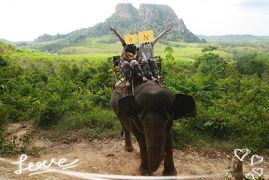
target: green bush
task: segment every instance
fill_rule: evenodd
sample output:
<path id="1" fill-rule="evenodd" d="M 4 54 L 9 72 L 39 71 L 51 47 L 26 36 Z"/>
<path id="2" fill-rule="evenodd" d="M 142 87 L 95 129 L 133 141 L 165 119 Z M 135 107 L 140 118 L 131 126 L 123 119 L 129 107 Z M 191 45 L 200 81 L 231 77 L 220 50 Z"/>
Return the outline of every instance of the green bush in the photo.
<path id="1" fill-rule="evenodd" d="M 261 62 L 256 60 L 257 56 L 257 54 L 244 54 L 242 55 L 238 55 L 235 57 L 237 61 L 236 68 L 238 72 L 242 74 L 253 75 L 255 74 L 259 76 L 257 77 L 261 77 L 261 76 L 264 71 L 264 67 L 265 67 L 264 63 Z"/>
<path id="2" fill-rule="evenodd" d="M 2 68 L 7 66 L 8 64 L 8 63 L 0 54 L 0 67 Z"/>
<path id="3" fill-rule="evenodd" d="M 15 51 L 13 46 L 4 45 L 0 43 L 0 55 L 4 60 L 0 69 L 0 126 L 5 123 L 16 121 L 32 120 L 37 127 L 52 130 L 54 135 L 61 137 L 66 135 L 66 131 L 75 130 L 76 134 L 87 138 L 94 137 L 116 137 L 120 131 L 120 124 L 109 105 L 109 100 L 115 83 L 111 72 L 112 62 L 92 62 L 91 59 L 73 60 L 68 57 L 50 55 L 25 49 Z M 269 130 L 269 85 L 259 77 L 259 66 L 248 64 L 253 58 L 248 57 L 249 61 L 244 58 L 239 58 L 234 62 L 226 62 L 218 55 L 211 52 L 204 53 L 193 62 L 186 63 L 173 57 L 173 49 L 169 46 L 166 50 L 166 58 L 163 62 L 162 73 L 165 78 L 163 83 L 165 87 L 175 93 L 183 92 L 194 96 L 196 101 L 198 114 L 196 117 L 175 122 L 173 129 L 174 142 L 177 147 L 181 147 L 187 144 L 197 144 L 206 142 L 210 143 L 214 140 L 228 143 L 235 147 L 247 147 L 254 150 L 262 150 L 268 148 L 269 140 L 268 134 Z M 4 152 L 12 148 L 12 144 L 5 142 L 1 137 L 0 148 L 5 146 Z M 254 57 L 256 62 L 260 62 L 268 65 L 267 58 L 259 55 Z M 239 69 L 246 64 L 255 70 L 247 74 Z"/>
<path id="4" fill-rule="evenodd" d="M 213 51 L 219 49 L 217 48 L 219 47 L 210 45 L 206 47 L 205 47 L 200 51 L 204 52 Z"/>
<path id="5" fill-rule="evenodd" d="M 6 141 L 3 134 L 4 130 L 0 127 L 0 154 L 9 153 L 14 153 L 16 148 L 16 144 L 15 141 L 17 137 L 15 136 L 10 140 L 12 141 Z"/>
<path id="6" fill-rule="evenodd" d="M 260 150 L 268 148 L 268 143 L 267 136 L 265 132 L 269 132 L 268 126 L 269 118 L 269 85 L 261 80 L 257 75 L 239 75 L 232 62 L 229 64 L 222 59 L 219 55 L 211 53 L 205 53 L 199 57 L 192 67 L 185 67 L 178 61 L 170 62 L 166 62 L 164 69 L 166 78 L 165 83 L 166 87 L 176 93 L 181 92 L 190 94 L 194 96 L 197 104 L 198 115 L 194 118 L 188 120 L 178 121 L 174 127 L 173 132 L 176 146 L 182 146 L 189 143 L 198 144 L 205 141 L 211 143 L 212 139 L 231 144 L 235 148 L 241 146 L 250 148 L 254 150 Z"/>
<path id="7" fill-rule="evenodd" d="M 0 118 L 1 116 L 0 121 L 0 125 L 5 123 L 6 122 L 7 122 L 9 115 L 10 111 L 8 106 L 4 104 L 0 101 Z"/>
<path id="8" fill-rule="evenodd" d="M 197 70 L 197 72 L 202 74 L 203 75 L 209 75 L 213 78 L 222 78 L 225 76 L 226 72 L 227 64 L 218 54 L 210 53 L 206 53 L 204 54 L 198 58 L 194 65 Z"/>

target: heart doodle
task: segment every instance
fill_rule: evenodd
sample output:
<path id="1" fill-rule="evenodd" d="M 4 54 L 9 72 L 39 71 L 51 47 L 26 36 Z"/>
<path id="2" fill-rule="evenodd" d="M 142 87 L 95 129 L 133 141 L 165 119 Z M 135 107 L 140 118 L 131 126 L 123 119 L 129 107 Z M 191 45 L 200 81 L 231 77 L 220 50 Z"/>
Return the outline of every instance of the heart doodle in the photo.
<path id="1" fill-rule="evenodd" d="M 263 156 L 261 156 L 256 154 L 251 157 L 251 161 L 250 166 L 253 166 L 259 164 L 263 162 Z"/>
<path id="2" fill-rule="evenodd" d="M 255 180 L 255 178 L 253 174 L 251 173 L 249 173 L 245 175 L 246 178 L 251 180 Z"/>
<path id="3" fill-rule="evenodd" d="M 235 149 L 234 151 L 234 155 L 241 161 L 243 161 L 246 156 L 251 152 L 249 149 L 245 148 L 246 149 Z"/>
<path id="4" fill-rule="evenodd" d="M 251 170 L 259 176 L 259 177 L 262 176 L 263 172 L 263 168 L 254 168 Z"/>

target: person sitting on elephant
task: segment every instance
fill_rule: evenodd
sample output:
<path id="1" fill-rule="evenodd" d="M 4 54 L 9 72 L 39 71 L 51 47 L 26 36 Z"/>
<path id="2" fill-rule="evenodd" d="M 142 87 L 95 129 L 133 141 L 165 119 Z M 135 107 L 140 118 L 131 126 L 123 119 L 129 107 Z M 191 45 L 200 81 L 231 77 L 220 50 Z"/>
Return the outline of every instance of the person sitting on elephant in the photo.
<path id="1" fill-rule="evenodd" d="M 153 58 L 154 56 L 154 46 L 162 36 L 171 31 L 171 29 L 167 29 L 160 34 L 150 43 L 149 42 L 143 43 L 140 46 L 140 55 L 139 59 L 145 76 L 151 80 L 159 82 L 160 77 L 159 72 L 158 66 L 157 65 Z"/>
<path id="2" fill-rule="evenodd" d="M 138 51 L 137 52 L 137 47 L 133 44 L 126 44 L 125 40 L 124 40 L 114 28 L 110 26 L 110 30 L 114 32 L 121 42 L 123 47 L 123 51 L 118 62 L 123 71 L 125 80 L 126 82 L 126 87 L 129 87 L 130 85 L 130 79 L 132 68 L 134 71 L 136 76 L 140 78 L 142 78 L 143 81 L 146 81 L 146 79 L 143 75 L 142 70 L 140 66 L 137 61 Z"/>

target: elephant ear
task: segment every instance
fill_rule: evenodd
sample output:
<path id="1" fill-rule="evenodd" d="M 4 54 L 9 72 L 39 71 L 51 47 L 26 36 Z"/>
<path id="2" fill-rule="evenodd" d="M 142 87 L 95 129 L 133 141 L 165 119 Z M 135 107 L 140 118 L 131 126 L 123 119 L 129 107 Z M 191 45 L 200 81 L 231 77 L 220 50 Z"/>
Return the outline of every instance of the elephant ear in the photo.
<path id="1" fill-rule="evenodd" d="M 135 116 L 137 112 L 137 107 L 136 105 L 134 96 L 130 95 L 131 96 L 127 96 L 120 99 L 118 105 L 118 114 L 124 113 L 125 114 L 128 116 Z"/>
<path id="2" fill-rule="evenodd" d="M 194 99 L 192 96 L 184 94 L 176 94 L 175 97 L 175 99 L 172 106 L 172 111 L 171 109 L 174 121 L 175 120 L 180 118 L 185 117 L 189 115 L 195 115 L 196 113 L 196 107 Z"/>

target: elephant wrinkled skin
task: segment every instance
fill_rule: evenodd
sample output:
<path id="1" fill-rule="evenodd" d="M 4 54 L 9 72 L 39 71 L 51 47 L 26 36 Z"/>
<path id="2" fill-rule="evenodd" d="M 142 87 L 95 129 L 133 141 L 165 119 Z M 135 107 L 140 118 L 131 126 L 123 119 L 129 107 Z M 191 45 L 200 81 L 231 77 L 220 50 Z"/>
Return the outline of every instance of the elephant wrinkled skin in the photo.
<path id="1" fill-rule="evenodd" d="M 156 171 L 163 160 L 164 160 L 164 168 L 163 175 L 173 175 L 177 174 L 174 164 L 173 157 L 173 151 L 171 135 L 170 131 L 173 124 L 173 120 L 188 116 L 192 116 L 196 114 L 196 106 L 193 97 L 185 94 L 174 94 L 163 88 L 151 81 L 135 84 L 134 96 L 132 95 L 124 97 L 115 90 L 113 91 L 111 99 L 111 106 L 119 119 L 123 128 L 125 135 L 125 151 L 133 151 L 130 135 L 131 131 L 135 136 L 139 144 L 141 159 L 140 170 L 142 175 L 152 175 Z"/>

